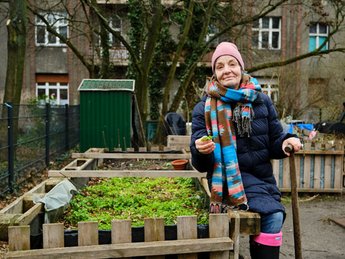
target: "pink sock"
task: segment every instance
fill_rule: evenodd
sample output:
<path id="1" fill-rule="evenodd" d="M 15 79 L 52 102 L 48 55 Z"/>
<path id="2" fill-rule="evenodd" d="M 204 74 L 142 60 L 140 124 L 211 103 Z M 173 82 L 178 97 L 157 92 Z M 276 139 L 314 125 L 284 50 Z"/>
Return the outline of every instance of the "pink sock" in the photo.
<path id="1" fill-rule="evenodd" d="M 282 244 L 282 232 L 272 234 L 268 233 L 262 233 L 262 231 L 259 235 L 255 236 L 254 236 L 253 240 L 257 243 L 268 246 L 281 246 Z"/>

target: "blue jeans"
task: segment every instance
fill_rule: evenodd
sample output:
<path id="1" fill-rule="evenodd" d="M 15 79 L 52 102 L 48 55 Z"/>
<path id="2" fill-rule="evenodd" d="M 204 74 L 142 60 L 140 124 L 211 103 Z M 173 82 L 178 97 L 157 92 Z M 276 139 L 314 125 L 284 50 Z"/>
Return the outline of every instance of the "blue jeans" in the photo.
<path id="1" fill-rule="evenodd" d="M 264 233 L 271 233 L 269 234 L 279 233 L 281 230 L 283 225 L 284 217 L 282 212 L 276 212 L 276 213 L 264 215 L 261 214 L 261 232 Z"/>

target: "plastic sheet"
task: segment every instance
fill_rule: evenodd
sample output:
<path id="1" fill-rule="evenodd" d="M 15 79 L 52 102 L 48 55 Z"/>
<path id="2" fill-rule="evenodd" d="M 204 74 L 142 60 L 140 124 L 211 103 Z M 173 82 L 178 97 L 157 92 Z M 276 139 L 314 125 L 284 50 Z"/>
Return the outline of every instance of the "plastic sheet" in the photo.
<path id="1" fill-rule="evenodd" d="M 34 203 L 43 203 L 46 212 L 45 214 L 44 223 L 52 223 L 57 221 L 57 220 L 64 211 L 66 207 L 69 203 L 74 193 L 78 193 L 76 188 L 67 178 L 59 183 L 53 188 L 42 198 L 35 196 L 33 198 Z"/>

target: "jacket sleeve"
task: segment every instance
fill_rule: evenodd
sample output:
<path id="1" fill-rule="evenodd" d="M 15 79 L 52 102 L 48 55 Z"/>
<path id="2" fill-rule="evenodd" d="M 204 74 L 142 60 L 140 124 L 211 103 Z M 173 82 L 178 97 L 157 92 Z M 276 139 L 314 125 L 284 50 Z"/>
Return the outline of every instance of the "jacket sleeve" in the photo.
<path id="1" fill-rule="evenodd" d="M 269 112 L 269 138 L 270 148 L 269 146 L 270 153 L 270 157 L 273 159 L 281 159 L 287 157 L 282 149 L 282 144 L 285 139 L 292 137 L 297 137 L 296 135 L 284 132 L 281 124 L 278 118 L 277 112 L 275 107 L 270 98 L 263 94 L 265 102 Z"/>
<path id="2" fill-rule="evenodd" d="M 200 101 L 194 108 L 192 114 L 192 133 L 191 138 L 190 147 L 192 158 L 192 164 L 198 171 L 203 172 L 207 172 L 208 177 L 210 177 L 213 171 L 213 153 L 206 155 L 201 153 L 196 149 L 195 145 L 195 141 L 203 136 L 207 135 L 206 124 L 205 126 L 204 107 L 204 101 Z"/>

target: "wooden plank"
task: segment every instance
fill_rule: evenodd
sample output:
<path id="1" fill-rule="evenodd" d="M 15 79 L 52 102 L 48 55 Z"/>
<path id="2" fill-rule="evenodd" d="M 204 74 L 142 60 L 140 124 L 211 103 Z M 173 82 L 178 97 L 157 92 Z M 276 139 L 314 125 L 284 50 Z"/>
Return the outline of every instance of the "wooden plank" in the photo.
<path id="1" fill-rule="evenodd" d="M 60 179 L 47 179 L 30 190 L 23 195 L 19 197 L 14 201 L 10 204 L 1 210 L 0 209 L 0 214 L 4 213 L 17 214 L 23 213 L 23 201 L 24 197 L 29 196 L 27 195 L 31 196 L 34 194 L 38 193 L 39 194 L 48 192 L 46 190 L 46 184 L 56 184 L 62 180 Z"/>
<path id="2" fill-rule="evenodd" d="M 197 217 L 195 216 L 178 216 L 177 219 L 177 240 L 193 239 L 197 239 Z M 178 258 L 181 259 L 196 259 L 198 258 L 197 254 L 188 254 L 186 255 L 179 255 Z"/>
<path id="3" fill-rule="evenodd" d="M 334 188 L 337 189 L 342 189 L 343 187 L 343 179 L 344 165 L 345 161 L 344 157 L 339 157 L 338 155 L 335 159 L 335 165 Z"/>
<path id="4" fill-rule="evenodd" d="M 9 226 L 8 228 L 8 232 L 9 250 L 12 251 L 25 250 L 29 250 L 30 248 L 30 228 L 29 224 L 24 226 Z"/>
<path id="5" fill-rule="evenodd" d="M 291 188 L 290 177 L 290 168 L 289 161 L 288 159 L 284 159 L 282 160 L 283 164 L 283 187 Z"/>
<path id="6" fill-rule="evenodd" d="M 233 259 L 238 259 L 239 257 L 240 236 L 240 213 L 239 215 L 238 211 L 234 211 L 233 214 L 234 226 L 232 230 L 232 234 L 231 237 L 234 242 L 234 247 L 233 252 L 230 253 L 230 258 Z"/>
<path id="7" fill-rule="evenodd" d="M 305 157 L 303 156 L 299 156 L 298 159 L 298 168 L 297 172 L 299 183 L 297 186 L 297 188 L 302 188 L 304 186 L 305 182 L 304 176 L 305 172 L 304 170 L 305 166 L 304 163 L 305 165 Z"/>
<path id="8" fill-rule="evenodd" d="M 78 245 L 81 246 L 86 246 L 97 245 L 98 243 L 98 222 L 78 222 Z"/>
<path id="9" fill-rule="evenodd" d="M 0 214 L 6 214 L 4 213 L 13 214 L 22 214 L 23 212 L 23 197 L 25 196 L 21 196 L 1 210 L 0 209 Z"/>
<path id="10" fill-rule="evenodd" d="M 2 213 L 4 214 L 0 214 L 0 240 L 3 241 L 7 241 L 8 239 L 8 227 L 11 226 L 18 225 L 17 222 L 18 218 L 23 214 L 16 214 Z"/>
<path id="11" fill-rule="evenodd" d="M 150 149 L 151 152 L 159 152 L 160 148 L 159 146 L 151 146 Z"/>
<path id="12" fill-rule="evenodd" d="M 72 153 L 72 158 L 84 158 L 105 159 L 169 159 L 173 160 L 178 159 L 190 159 L 192 156 L 188 153 Z"/>
<path id="13" fill-rule="evenodd" d="M 87 168 L 85 167 L 90 167 L 94 161 L 93 159 L 89 159 L 77 158 L 70 163 L 61 169 L 64 170 L 81 170 Z"/>
<path id="14" fill-rule="evenodd" d="M 316 192 L 325 193 L 341 193 L 343 192 L 342 188 L 337 189 L 335 188 L 323 188 L 325 189 L 317 188 L 300 188 L 302 189 L 298 189 L 298 192 L 312 193 Z M 291 192 L 291 188 L 280 188 L 280 191 L 283 192 Z"/>
<path id="15" fill-rule="evenodd" d="M 246 211 L 233 211 L 229 210 L 228 212 L 228 216 L 230 223 L 230 236 L 234 235 L 232 233 L 236 226 L 235 225 L 235 217 L 236 219 L 238 214 L 240 218 L 240 232 L 241 234 L 250 235 L 258 235 L 260 232 L 260 224 L 261 224 L 260 220 L 260 216 L 258 213 Z"/>
<path id="16" fill-rule="evenodd" d="M 33 202 L 34 197 L 37 198 L 42 198 L 47 194 L 45 193 L 29 193 L 23 196 L 23 200 L 24 204 L 26 202 Z M 25 205 L 22 207 L 26 207 L 30 208 L 33 206 L 29 206 Z"/>
<path id="17" fill-rule="evenodd" d="M 44 207 L 42 203 L 37 203 L 31 208 L 23 214 L 17 219 L 17 223 L 20 225 L 26 225 L 31 223 L 36 216 L 42 211 Z"/>
<path id="18" fill-rule="evenodd" d="M 191 136 L 187 135 L 168 135 L 167 140 L 167 147 L 173 148 L 171 147 L 173 147 L 176 149 L 184 149 L 189 150 L 190 148 L 190 144 Z"/>
<path id="19" fill-rule="evenodd" d="M 229 237 L 229 222 L 227 214 L 209 214 L 209 236 L 210 238 Z M 229 251 L 224 251 L 222 252 L 215 252 L 210 254 L 210 259 L 228 259 L 229 257 Z"/>
<path id="20" fill-rule="evenodd" d="M 335 159 L 331 156 L 327 155 L 326 157 L 325 155 L 324 173 L 324 187 L 322 188 L 332 188 L 333 185 L 331 181 L 332 171 L 332 159 Z"/>
<path id="21" fill-rule="evenodd" d="M 316 189 L 323 189 L 321 188 L 320 188 L 321 172 L 321 156 L 317 155 L 315 157 L 314 177 L 314 181 L 313 188 Z"/>
<path id="22" fill-rule="evenodd" d="M 297 183 L 297 188 L 299 187 L 301 182 L 300 175 L 301 171 L 300 173 L 301 160 L 299 156 L 296 156 L 295 160 L 296 174 L 297 181 L 296 185 Z M 289 174 L 290 176 L 290 173 Z"/>
<path id="23" fill-rule="evenodd" d="M 145 218 L 144 221 L 144 238 L 145 242 L 159 241 L 163 241 L 165 240 L 164 223 L 164 219 L 162 218 Z M 149 256 L 145 258 L 156 259 L 164 259 L 164 256 Z"/>
<path id="24" fill-rule="evenodd" d="M 309 185 L 310 189 L 312 189 L 314 188 L 314 182 L 315 166 L 315 155 L 311 155 L 310 158 L 310 187 Z"/>
<path id="25" fill-rule="evenodd" d="M 343 155 L 345 154 L 344 150 L 303 150 L 296 152 L 295 155 Z"/>
<path id="26" fill-rule="evenodd" d="M 50 224 L 43 224 L 43 248 L 49 248 L 64 247 L 64 227 L 63 223 L 52 223 Z"/>
<path id="27" fill-rule="evenodd" d="M 304 183 L 303 185 L 299 187 L 299 191 L 303 188 L 310 188 L 310 181 L 311 165 L 311 156 L 304 156 Z"/>
<path id="28" fill-rule="evenodd" d="M 45 188 L 45 192 L 47 193 L 55 187 L 59 182 L 63 180 L 64 179 L 58 178 L 50 178 L 46 180 Z"/>
<path id="29" fill-rule="evenodd" d="M 221 238 L 209 238 L 197 239 L 175 240 L 162 241 L 144 242 L 130 243 L 116 244 L 98 245 L 58 248 L 43 249 L 9 252 L 5 254 L 5 258 L 20 258 L 33 259 L 44 258 L 49 259 L 72 258 L 121 258 L 139 256 L 169 255 L 178 253 L 183 254 L 203 252 L 226 251 L 233 249 L 233 241 L 228 237 L 223 237 Z"/>
<path id="30" fill-rule="evenodd" d="M 123 243 L 129 243 L 132 241 L 131 226 L 131 220 L 112 220 L 111 225 L 112 225 L 111 236 L 111 240 L 112 244 Z"/>
<path id="31" fill-rule="evenodd" d="M 52 170 L 48 170 L 48 176 L 51 177 L 99 177 L 103 178 L 120 177 L 150 177 L 154 178 L 159 177 L 188 177 L 186 178 L 194 177 L 198 178 L 199 177 L 206 177 L 206 173 L 201 173 L 197 171 L 193 170 L 82 170 L 70 171 Z"/>

